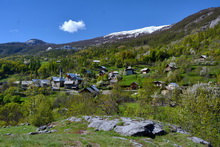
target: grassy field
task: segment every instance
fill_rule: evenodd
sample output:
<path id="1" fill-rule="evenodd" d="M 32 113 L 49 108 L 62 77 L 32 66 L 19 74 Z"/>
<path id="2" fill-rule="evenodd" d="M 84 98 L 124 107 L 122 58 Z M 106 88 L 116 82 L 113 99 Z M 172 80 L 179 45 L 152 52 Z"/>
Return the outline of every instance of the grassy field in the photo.
<path id="1" fill-rule="evenodd" d="M 36 131 L 36 127 L 30 126 L 21 126 L 4 128 L 0 128 L 0 146 L 9 147 L 13 146 L 14 147 L 40 147 L 38 146 L 55 147 L 69 146 L 79 147 L 83 146 L 90 147 L 123 147 L 134 146 L 135 143 L 141 144 L 148 147 L 162 146 L 169 147 L 177 145 L 186 146 L 194 146 L 201 147 L 204 145 L 194 143 L 186 138 L 188 135 L 176 133 L 169 132 L 168 134 L 163 136 L 159 136 L 154 139 L 149 138 L 145 137 L 128 137 L 122 136 L 112 131 L 104 132 L 106 131 L 96 131 L 92 128 L 87 128 L 87 122 L 79 122 L 81 123 L 66 121 L 60 121 L 52 123 L 54 126 L 54 128 L 51 128 L 57 130 L 57 132 L 46 134 L 29 135 L 28 133 Z"/>

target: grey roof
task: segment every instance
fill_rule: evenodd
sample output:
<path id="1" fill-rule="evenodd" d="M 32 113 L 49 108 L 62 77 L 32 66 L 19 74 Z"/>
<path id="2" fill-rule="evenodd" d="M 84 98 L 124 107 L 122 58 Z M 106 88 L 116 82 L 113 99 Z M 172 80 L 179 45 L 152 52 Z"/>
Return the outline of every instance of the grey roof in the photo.
<path id="1" fill-rule="evenodd" d="M 117 71 L 113 71 L 113 74 L 119 74 L 119 72 Z"/>
<path id="2" fill-rule="evenodd" d="M 150 69 L 148 68 L 145 68 L 141 69 L 141 71 L 145 71 Z"/>
<path id="3" fill-rule="evenodd" d="M 74 81 L 66 81 L 65 80 L 64 85 L 74 84 Z"/>
<path id="4" fill-rule="evenodd" d="M 43 79 L 45 80 L 40 80 L 41 83 L 46 84 L 50 84 L 50 80 Z"/>
<path id="5" fill-rule="evenodd" d="M 31 85 L 33 82 L 34 81 L 21 81 L 21 85 Z"/>
<path id="6" fill-rule="evenodd" d="M 52 80 L 56 82 L 63 81 L 65 81 L 65 78 L 61 77 L 62 78 L 58 77 L 52 77 Z"/>
<path id="7" fill-rule="evenodd" d="M 170 66 L 168 67 L 177 68 L 176 65 L 176 63 L 172 62 L 168 64 Z"/>
<path id="8" fill-rule="evenodd" d="M 99 92 L 99 90 L 95 85 L 91 85 L 93 86 L 89 86 L 97 92 Z"/>
<path id="9" fill-rule="evenodd" d="M 96 90 L 95 92 L 92 88 L 88 87 L 86 89 L 91 92 L 91 93 L 96 94 Z"/>

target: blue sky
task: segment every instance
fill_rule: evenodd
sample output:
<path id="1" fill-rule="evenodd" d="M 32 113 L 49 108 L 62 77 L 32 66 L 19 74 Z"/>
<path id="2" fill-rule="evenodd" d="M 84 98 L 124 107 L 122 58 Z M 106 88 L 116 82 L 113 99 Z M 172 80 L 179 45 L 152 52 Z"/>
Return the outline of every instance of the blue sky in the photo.
<path id="1" fill-rule="evenodd" d="M 50 43 L 65 43 L 88 39 L 105 35 L 115 32 L 137 29 L 149 26 L 157 26 L 171 24 L 175 23 L 192 14 L 204 9 L 211 7 L 220 7 L 220 0 L 0 0 L 0 43 L 13 42 L 24 42 L 30 39 L 35 38 L 43 40 Z"/>

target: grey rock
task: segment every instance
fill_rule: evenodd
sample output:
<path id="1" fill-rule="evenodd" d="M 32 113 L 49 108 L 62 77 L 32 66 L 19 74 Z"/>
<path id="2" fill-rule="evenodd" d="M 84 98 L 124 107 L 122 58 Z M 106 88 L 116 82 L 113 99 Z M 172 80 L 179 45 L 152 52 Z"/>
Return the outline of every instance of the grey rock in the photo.
<path id="1" fill-rule="evenodd" d="M 50 131 L 52 132 L 50 133 L 58 132 L 58 130 L 54 129 Z"/>
<path id="2" fill-rule="evenodd" d="M 220 21 L 220 17 L 217 18 L 211 22 L 210 27 L 210 28 L 214 28 Z"/>
<path id="3" fill-rule="evenodd" d="M 47 126 L 45 124 L 44 126 L 41 126 L 35 130 L 38 131 L 36 132 L 40 131 L 48 129 L 47 128 Z"/>
<path id="4" fill-rule="evenodd" d="M 145 142 L 151 144 L 155 146 L 158 146 L 155 144 L 151 141 L 149 141 L 153 139 L 147 138 L 142 140 Z"/>
<path id="5" fill-rule="evenodd" d="M 79 122 L 83 120 L 81 118 L 71 117 L 66 119 L 66 120 L 73 122 Z"/>
<path id="6" fill-rule="evenodd" d="M 126 136 L 145 136 L 152 137 L 154 138 L 155 136 L 156 135 L 152 133 L 152 132 L 154 128 L 154 123 L 151 121 L 143 121 L 139 122 L 138 121 L 134 121 L 130 122 L 125 122 L 124 126 L 116 126 L 114 130 L 120 134 Z"/>
<path id="7" fill-rule="evenodd" d="M 92 127 L 97 129 L 99 130 L 108 131 L 113 130 L 116 125 L 119 121 L 117 119 L 113 120 L 102 120 L 99 118 L 92 118 L 89 125 L 88 126 L 88 127 Z"/>
<path id="8" fill-rule="evenodd" d="M 45 130 L 41 131 L 38 131 L 39 134 L 46 134 L 51 133 L 51 131 Z"/>
<path id="9" fill-rule="evenodd" d="M 130 141 L 133 145 L 135 147 L 142 147 L 143 145 L 139 143 L 134 140 L 130 140 Z"/>
<path id="10" fill-rule="evenodd" d="M 190 135 L 188 134 L 191 134 L 177 126 L 173 125 L 169 125 L 172 127 L 172 130 L 170 131 L 179 133 L 184 134 Z"/>
<path id="11" fill-rule="evenodd" d="M 31 135 L 35 135 L 40 133 L 37 132 L 31 132 L 27 134 Z"/>
<path id="12" fill-rule="evenodd" d="M 211 147 L 211 146 L 210 142 L 208 142 L 200 138 L 196 137 L 188 137 L 187 139 L 191 140 L 196 143 L 199 143 L 207 145 L 210 147 Z"/>
<path id="13" fill-rule="evenodd" d="M 156 124 L 155 123 L 154 128 L 152 132 L 154 135 L 165 135 L 166 133 L 162 128 L 162 126 L 158 124 Z"/>
<path id="14" fill-rule="evenodd" d="M 88 121 L 93 117 L 89 116 L 83 116 L 83 118 L 87 121 Z"/>
<path id="15" fill-rule="evenodd" d="M 129 122 L 134 121 L 130 118 L 124 117 L 121 117 L 121 120 L 124 122 Z"/>
<path id="16" fill-rule="evenodd" d="M 122 137 L 118 137 L 114 136 L 113 138 L 115 138 L 123 140 L 129 140 L 127 139 Z"/>
<path id="17" fill-rule="evenodd" d="M 172 145 L 175 147 L 182 147 L 182 146 L 175 144 Z"/>
<path id="18" fill-rule="evenodd" d="M 65 131 L 70 131 L 72 129 L 66 129 L 63 131 L 67 132 Z"/>
<path id="19" fill-rule="evenodd" d="M 13 134 L 10 133 L 6 133 L 5 135 L 9 136 Z"/>

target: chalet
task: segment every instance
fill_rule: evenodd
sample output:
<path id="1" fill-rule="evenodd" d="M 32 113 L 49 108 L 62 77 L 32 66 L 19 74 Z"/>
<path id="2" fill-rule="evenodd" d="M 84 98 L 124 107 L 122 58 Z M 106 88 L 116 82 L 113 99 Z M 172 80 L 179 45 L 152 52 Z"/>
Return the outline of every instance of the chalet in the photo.
<path id="1" fill-rule="evenodd" d="M 66 79 L 69 81 L 77 81 L 77 83 L 81 83 L 82 81 L 82 79 L 79 74 L 69 73 L 66 74 Z"/>
<path id="2" fill-rule="evenodd" d="M 140 73 L 141 71 L 141 74 L 146 74 L 150 72 L 150 69 L 148 68 L 143 68 L 145 69 L 141 69 Z"/>
<path id="3" fill-rule="evenodd" d="M 68 89 L 78 89 L 78 85 L 82 83 L 82 79 L 79 74 L 69 73 L 67 73 L 66 76 L 66 81 L 64 83 L 64 87 Z"/>
<path id="4" fill-rule="evenodd" d="M 40 87 L 40 79 L 32 79 L 33 84 L 32 85 L 36 87 Z"/>
<path id="5" fill-rule="evenodd" d="M 94 63 L 100 63 L 100 60 L 93 60 Z"/>
<path id="6" fill-rule="evenodd" d="M 132 67 L 131 66 L 127 67 L 124 71 L 125 71 L 124 74 L 127 75 L 135 74 L 134 69 L 130 68 Z"/>
<path id="7" fill-rule="evenodd" d="M 63 78 L 63 75 L 62 68 L 60 68 L 60 77 L 52 77 L 52 81 L 51 84 L 52 82 L 52 87 L 58 87 L 56 88 L 64 87 L 64 83 L 66 80 L 67 79 Z"/>
<path id="8" fill-rule="evenodd" d="M 202 60 L 208 59 L 207 58 L 207 56 L 205 55 L 201 55 L 199 59 Z"/>
<path id="9" fill-rule="evenodd" d="M 49 80 L 43 79 L 45 80 L 40 80 L 39 84 L 41 88 L 42 87 L 47 87 L 51 86 L 51 84 L 50 80 Z"/>
<path id="10" fill-rule="evenodd" d="M 155 86 L 159 87 L 163 87 L 161 86 L 165 85 L 165 82 L 161 81 L 155 81 L 153 82 Z"/>
<path id="11" fill-rule="evenodd" d="M 105 75 L 106 72 L 104 70 L 100 70 L 99 72 L 99 76 L 101 76 Z"/>
<path id="12" fill-rule="evenodd" d="M 65 78 L 61 77 L 52 77 L 52 87 L 64 87 Z"/>
<path id="13" fill-rule="evenodd" d="M 74 81 L 65 81 L 64 83 L 64 87 L 67 89 L 77 89 L 77 86 L 76 86 Z"/>
<path id="14" fill-rule="evenodd" d="M 119 76 L 119 72 L 117 71 L 112 71 L 114 72 L 110 72 L 108 75 L 109 79 L 117 78 Z"/>
<path id="15" fill-rule="evenodd" d="M 135 82 L 134 82 L 130 84 L 130 88 L 133 90 L 137 90 L 139 88 L 139 84 Z"/>
<path id="16" fill-rule="evenodd" d="M 21 81 L 21 87 L 22 89 L 26 89 L 31 85 L 33 84 L 33 81 Z"/>
<path id="17" fill-rule="evenodd" d="M 169 90 L 180 89 L 179 85 L 176 83 L 170 83 L 167 87 L 166 85 L 166 89 Z"/>
<path id="18" fill-rule="evenodd" d="M 15 86 L 19 86 L 21 83 L 21 81 L 14 81 L 12 84 Z M 0 85 L 1 85 L 1 84 L 0 83 Z"/>
<path id="19" fill-rule="evenodd" d="M 166 69 L 167 73 L 168 71 L 172 71 L 176 69 L 177 69 L 176 64 L 177 63 L 172 62 L 168 64 L 167 63 Z"/>
<path id="20" fill-rule="evenodd" d="M 104 66 L 100 66 L 100 71 L 103 71 L 108 72 L 108 69 Z"/>

